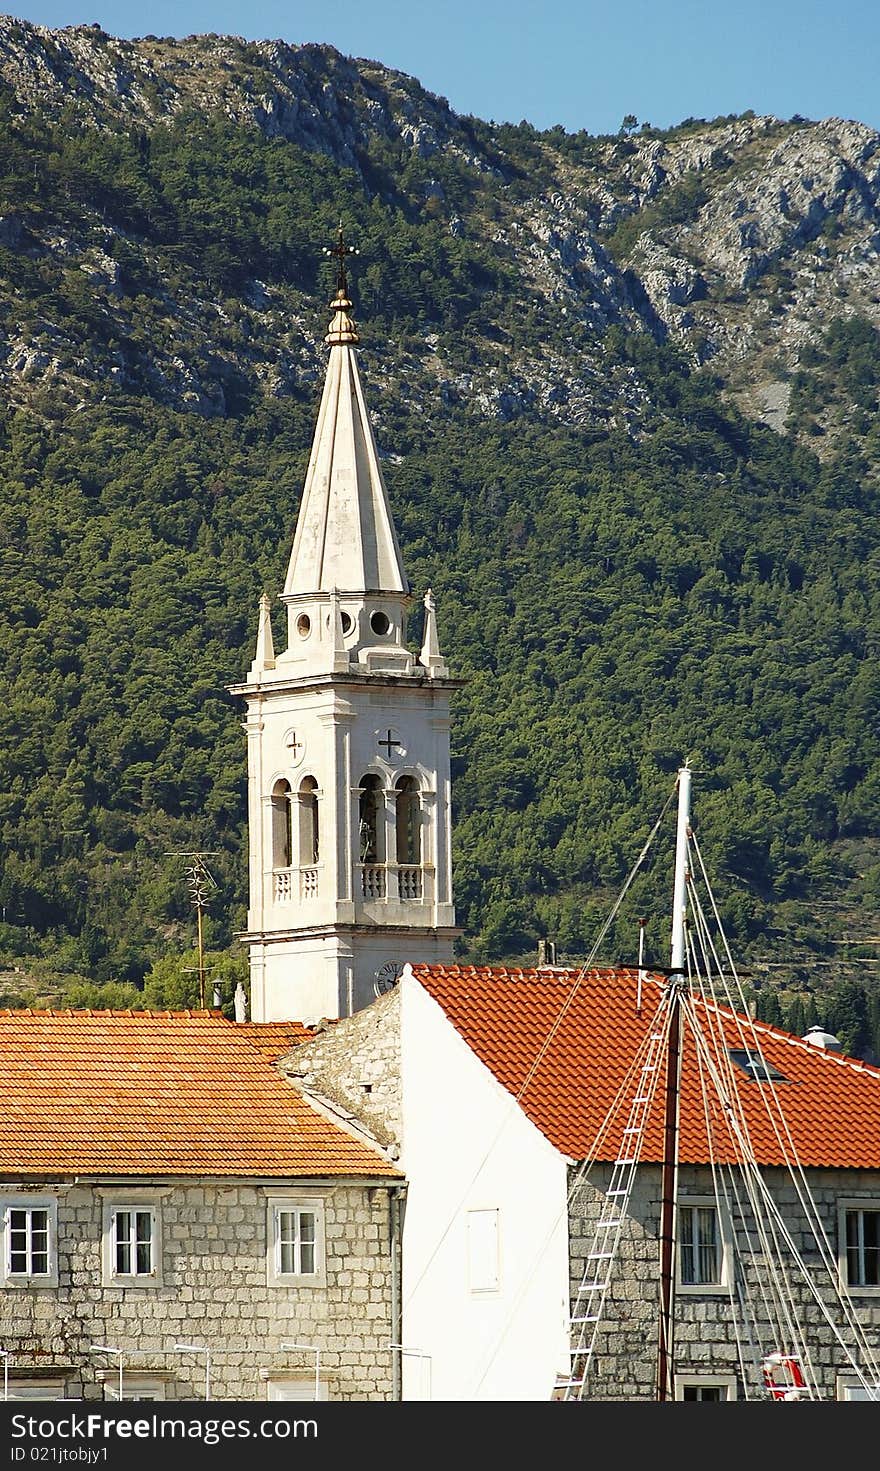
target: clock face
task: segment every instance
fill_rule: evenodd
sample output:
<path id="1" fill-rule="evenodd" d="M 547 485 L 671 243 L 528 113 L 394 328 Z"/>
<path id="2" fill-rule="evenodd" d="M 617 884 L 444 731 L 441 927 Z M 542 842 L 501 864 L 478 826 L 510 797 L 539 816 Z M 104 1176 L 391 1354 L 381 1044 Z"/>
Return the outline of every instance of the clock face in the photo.
<path id="1" fill-rule="evenodd" d="M 374 983 L 374 993 L 378 996 L 391 990 L 397 982 L 403 970 L 403 964 L 392 960 L 386 962 L 375 972 Z"/>

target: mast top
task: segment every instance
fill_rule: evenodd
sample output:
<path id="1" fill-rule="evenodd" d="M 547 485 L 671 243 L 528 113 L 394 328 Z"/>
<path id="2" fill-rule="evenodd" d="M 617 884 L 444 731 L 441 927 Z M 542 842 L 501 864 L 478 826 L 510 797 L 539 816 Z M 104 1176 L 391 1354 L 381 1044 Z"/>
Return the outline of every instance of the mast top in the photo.
<path id="1" fill-rule="evenodd" d="M 672 916 L 671 968 L 674 974 L 682 973 L 685 963 L 685 933 L 687 898 L 687 884 L 688 840 L 690 824 L 691 771 L 686 760 L 678 775 L 678 810 Z"/>

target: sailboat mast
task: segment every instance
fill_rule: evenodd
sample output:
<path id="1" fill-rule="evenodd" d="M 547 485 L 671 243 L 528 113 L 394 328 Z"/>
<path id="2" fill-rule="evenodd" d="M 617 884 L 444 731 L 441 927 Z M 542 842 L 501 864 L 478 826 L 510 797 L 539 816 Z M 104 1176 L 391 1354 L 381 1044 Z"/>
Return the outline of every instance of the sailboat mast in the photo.
<path id="1" fill-rule="evenodd" d="M 660 1402 L 674 1397 L 674 1335 L 675 1233 L 678 1154 L 680 1056 L 680 995 L 684 980 L 687 894 L 687 846 L 690 821 L 691 771 L 685 766 L 678 772 L 678 810 L 672 922 L 671 969 L 667 984 L 671 989 L 665 1089 L 664 1144 L 661 1189 L 660 1243 L 661 1247 L 659 1332 L 656 1397 Z"/>
<path id="2" fill-rule="evenodd" d="M 673 972 L 683 972 L 685 961 L 685 933 L 687 898 L 686 892 L 687 872 L 687 849 L 690 824 L 691 773 L 689 767 L 685 766 L 678 771 L 678 809 L 672 922 L 671 965 Z"/>

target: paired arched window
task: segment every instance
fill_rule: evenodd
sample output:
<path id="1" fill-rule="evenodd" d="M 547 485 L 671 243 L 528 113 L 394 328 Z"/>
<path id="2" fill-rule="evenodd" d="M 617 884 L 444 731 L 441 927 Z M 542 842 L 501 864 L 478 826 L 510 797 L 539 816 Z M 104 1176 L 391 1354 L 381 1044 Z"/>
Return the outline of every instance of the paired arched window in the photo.
<path id="1" fill-rule="evenodd" d="M 273 869 L 286 869 L 292 865 L 292 820 L 290 783 L 284 779 L 279 779 L 273 787 L 271 797 L 272 823 L 272 853 Z"/>
<path id="2" fill-rule="evenodd" d="M 298 792 L 299 818 L 299 862 L 301 867 L 313 866 L 319 862 L 319 823 L 318 784 L 315 778 L 308 776 L 301 781 Z"/>
<path id="3" fill-rule="evenodd" d="M 367 864 L 376 864 L 384 861 L 384 837 L 382 817 L 382 790 L 381 779 L 375 775 L 365 775 L 360 783 L 361 789 L 359 803 L 359 862 Z"/>
<path id="4" fill-rule="evenodd" d="M 399 865 L 418 865 L 422 862 L 421 848 L 420 799 L 418 783 L 412 776 L 404 776 L 399 779 L 394 789 L 395 834 L 394 843 L 394 861 Z M 359 862 L 366 864 L 380 864 L 385 862 L 384 841 L 384 793 L 381 778 L 372 773 L 363 777 L 360 785 L 359 816 Z"/>
<path id="5" fill-rule="evenodd" d="M 413 777 L 405 776 L 398 780 L 395 790 L 396 798 L 396 862 L 402 865 L 419 865 L 421 860 L 420 807 L 418 784 Z"/>
<path id="6" fill-rule="evenodd" d="M 271 795 L 272 861 L 274 869 L 287 869 L 293 866 L 306 867 L 317 865 L 319 858 L 319 788 L 315 778 L 310 776 L 303 778 L 296 793 L 298 820 L 296 830 L 294 826 L 294 796 L 290 783 L 285 779 L 279 779 L 273 786 Z M 297 848 L 293 845 L 296 836 Z"/>

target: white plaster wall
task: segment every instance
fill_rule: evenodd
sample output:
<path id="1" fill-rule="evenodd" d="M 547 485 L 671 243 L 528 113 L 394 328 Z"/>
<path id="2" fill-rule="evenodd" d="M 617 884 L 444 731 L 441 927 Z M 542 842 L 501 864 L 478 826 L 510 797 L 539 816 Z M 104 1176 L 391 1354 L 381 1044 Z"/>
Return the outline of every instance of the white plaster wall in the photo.
<path id="1" fill-rule="evenodd" d="M 375 972 L 391 961 L 401 967 L 406 962 L 435 964 L 450 960 L 453 946 L 451 935 L 416 929 L 408 932 L 400 926 L 385 929 L 377 925 L 373 932 L 296 936 L 250 944 L 251 1016 L 254 1021 L 300 1020 L 311 1024 L 323 1018 L 345 1017 L 375 1001 Z"/>
<path id="2" fill-rule="evenodd" d="M 407 970 L 401 980 L 402 1148 L 400 1163 L 409 1179 L 403 1238 L 403 1346 L 430 1357 L 403 1354 L 404 1398 L 455 1401 L 549 1401 L 558 1372 L 567 1370 L 568 1320 L 567 1174 L 565 1162 L 469 1049 L 438 1006 Z M 472 1294 L 468 1283 L 466 1229 L 468 1209 L 499 1209 L 501 1273 L 498 1293 Z"/>

